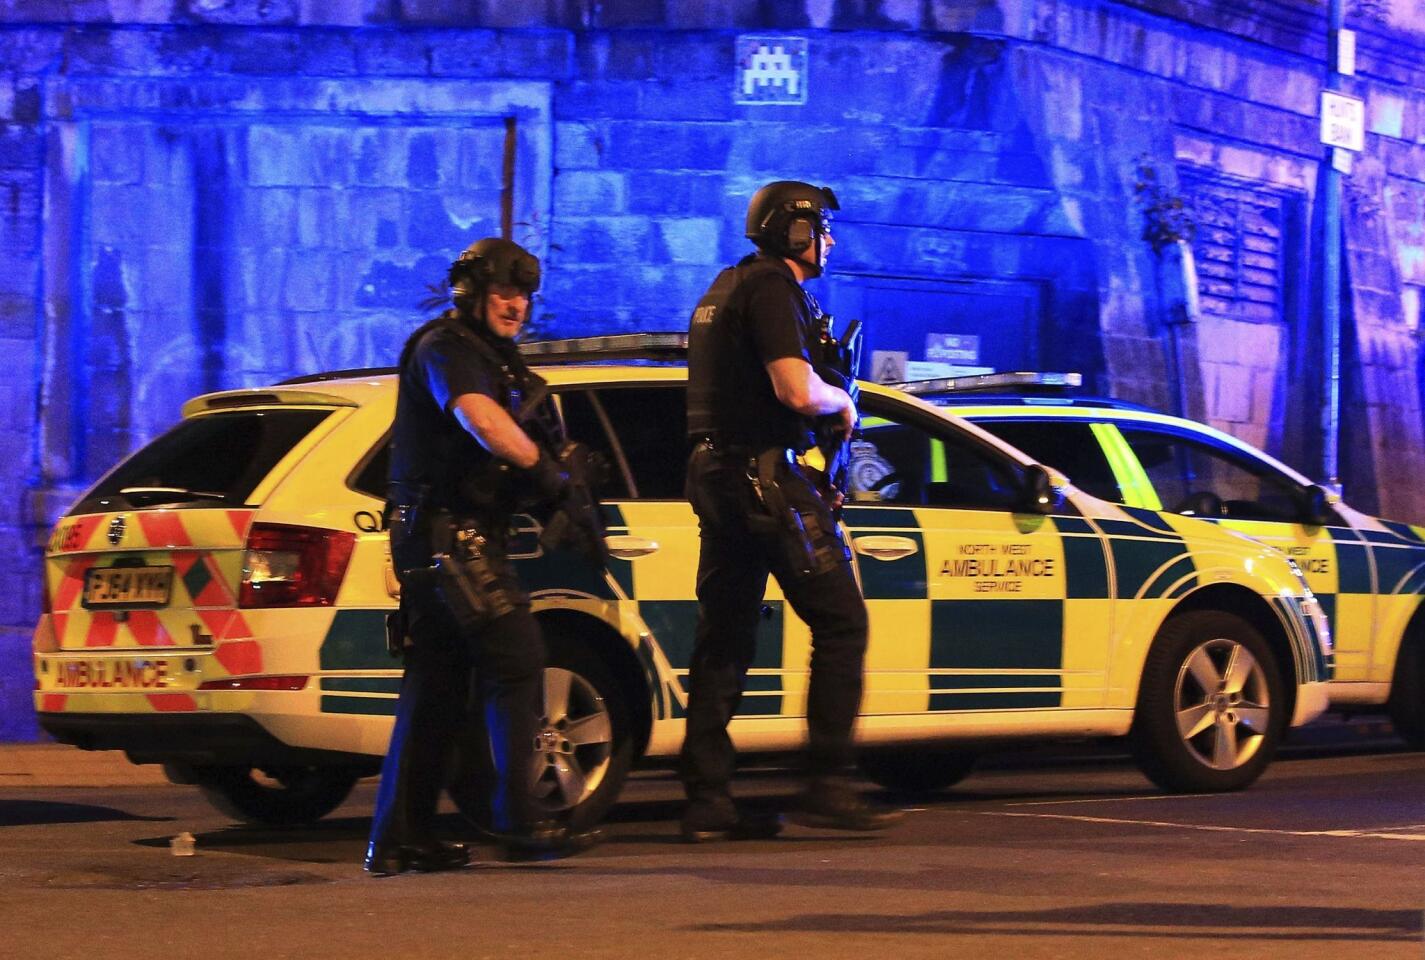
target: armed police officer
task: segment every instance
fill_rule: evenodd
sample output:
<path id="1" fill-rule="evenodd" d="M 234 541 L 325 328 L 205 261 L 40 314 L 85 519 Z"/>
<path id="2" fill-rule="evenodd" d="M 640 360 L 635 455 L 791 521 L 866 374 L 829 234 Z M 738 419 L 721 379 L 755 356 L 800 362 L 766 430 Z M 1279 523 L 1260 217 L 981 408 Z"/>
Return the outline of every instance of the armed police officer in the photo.
<path id="1" fill-rule="evenodd" d="M 531 296 L 540 284 L 540 261 L 512 241 L 489 237 L 472 245 L 451 265 L 447 281 L 453 307 L 416 330 L 402 349 L 390 465 L 392 557 L 402 585 L 401 607 L 392 631 L 395 645 L 404 645 L 405 669 L 389 751 L 385 759 L 365 868 L 374 874 L 455 869 L 469 862 L 467 848 L 435 838 L 433 822 L 452 744 L 466 718 L 473 671 L 486 706 L 496 768 L 491 802 L 493 829 L 511 857 L 560 855 L 590 844 L 592 835 L 576 835 L 537 812 L 531 791 L 545 658 L 541 633 L 505 551 L 511 515 L 518 510 L 572 510 L 568 478 L 539 419 L 545 383 L 524 365 L 514 340 L 528 317 Z"/>
<path id="2" fill-rule="evenodd" d="M 807 705 L 806 785 L 791 819 L 806 825 L 851 830 L 878 830 L 900 816 L 867 803 L 848 785 L 853 729 L 861 698 L 868 625 L 866 609 L 834 517 L 840 498 L 796 459 L 812 446 L 818 419 L 843 441 L 851 436 L 858 415 L 848 391 L 823 379 L 814 369 L 821 312 L 802 284 L 821 275 L 832 247 L 831 212 L 839 208 L 832 190 L 796 181 L 777 181 L 760 188 L 749 204 L 745 231 L 758 250 L 720 273 L 697 306 L 690 322 L 688 428 L 693 447 L 688 464 L 687 493 L 700 522 L 701 543 L 697 582 L 699 613 L 689 678 L 689 705 L 680 768 L 689 802 L 680 828 L 689 842 L 771 836 L 780 830 L 780 819 L 738 811 L 729 791 L 736 755 L 726 728 L 742 696 L 769 573 L 776 577 L 786 599 L 811 629 L 812 647 Z"/>

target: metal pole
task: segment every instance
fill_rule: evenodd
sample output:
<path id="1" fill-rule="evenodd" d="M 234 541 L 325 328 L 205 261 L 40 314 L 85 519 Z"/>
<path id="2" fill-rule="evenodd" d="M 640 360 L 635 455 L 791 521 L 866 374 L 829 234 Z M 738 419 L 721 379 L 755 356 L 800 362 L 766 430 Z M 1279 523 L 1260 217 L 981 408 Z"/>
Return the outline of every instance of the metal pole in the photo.
<path id="1" fill-rule="evenodd" d="M 1322 473 L 1324 482 L 1330 489 L 1339 490 L 1340 381 L 1341 377 L 1340 341 L 1341 337 L 1341 176 L 1333 161 L 1337 147 L 1326 148 L 1323 207 L 1323 246 L 1322 311 L 1325 375 L 1322 419 L 1323 441 Z M 1329 0 L 1329 9 L 1327 90 L 1339 90 L 1341 86 L 1339 55 L 1339 34 L 1344 25 L 1343 0 Z"/>

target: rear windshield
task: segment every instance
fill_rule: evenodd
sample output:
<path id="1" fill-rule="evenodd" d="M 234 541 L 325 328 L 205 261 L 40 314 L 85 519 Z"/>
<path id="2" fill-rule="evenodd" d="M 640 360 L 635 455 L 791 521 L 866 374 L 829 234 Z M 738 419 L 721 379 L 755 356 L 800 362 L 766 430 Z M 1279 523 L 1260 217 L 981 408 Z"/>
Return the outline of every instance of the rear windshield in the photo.
<path id="1" fill-rule="evenodd" d="M 278 461 L 329 415 L 330 411 L 305 409 L 229 411 L 185 420 L 135 453 L 107 475 L 76 509 L 136 508 L 158 504 L 206 506 L 246 504 L 249 496 Z"/>

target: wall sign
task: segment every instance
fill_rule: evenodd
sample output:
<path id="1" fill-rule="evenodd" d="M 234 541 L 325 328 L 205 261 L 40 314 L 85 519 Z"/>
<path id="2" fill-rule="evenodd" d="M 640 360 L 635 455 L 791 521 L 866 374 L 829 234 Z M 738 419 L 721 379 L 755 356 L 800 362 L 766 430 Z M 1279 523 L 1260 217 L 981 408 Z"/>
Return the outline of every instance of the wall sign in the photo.
<path id="1" fill-rule="evenodd" d="M 808 42 L 806 38 L 789 36 L 744 35 L 736 38 L 736 83 L 734 97 L 735 103 L 753 105 L 804 105 L 807 101 L 807 76 Z"/>
<path id="2" fill-rule="evenodd" d="M 980 361 L 980 335 L 971 335 L 936 333 L 928 333 L 926 337 L 926 345 L 925 360 L 974 365 Z"/>
<path id="3" fill-rule="evenodd" d="M 1321 142 L 1326 145 L 1359 152 L 1364 150 L 1365 119 L 1365 100 L 1328 90 L 1323 90 L 1321 96 Z"/>

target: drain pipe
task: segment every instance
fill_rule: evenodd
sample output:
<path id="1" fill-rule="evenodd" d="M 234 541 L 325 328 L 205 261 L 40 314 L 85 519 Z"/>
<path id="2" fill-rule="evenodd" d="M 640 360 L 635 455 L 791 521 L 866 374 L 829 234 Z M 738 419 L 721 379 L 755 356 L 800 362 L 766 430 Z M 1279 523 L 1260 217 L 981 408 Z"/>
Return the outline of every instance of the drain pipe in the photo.
<path id="1" fill-rule="evenodd" d="M 1341 231 L 1341 174 L 1334 162 L 1335 153 L 1339 148 L 1328 146 L 1326 150 L 1323 207 L 1322 315 L 1324 356 L 1324 380 L 1322 422 L 1322 479 L 1327 489 L 1339 494 L 1341 489 L 1339 473 L 1340 396 L 1341 388 L 1341 294 L 1342 254 Z M 1328 59 L 1326 89 L 1341 90 L 1340 33 L 1344 25 L 1343 0 L 1329 0 Z"/>

